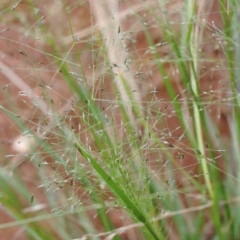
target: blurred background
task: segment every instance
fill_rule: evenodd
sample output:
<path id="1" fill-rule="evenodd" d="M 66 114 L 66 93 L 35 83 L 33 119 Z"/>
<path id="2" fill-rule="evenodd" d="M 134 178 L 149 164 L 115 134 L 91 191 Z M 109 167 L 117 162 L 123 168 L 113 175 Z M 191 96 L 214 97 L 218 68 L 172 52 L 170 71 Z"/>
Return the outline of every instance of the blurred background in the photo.
<path id="1" fill-rule="evenodd" d="M 198 1 L 165 0 L 161 1 L 64 0 L 60 1 L 49 0 L 1 1 L 0 6 L 0 155 L 0 239 L 103 239 L 239 239 L 238 195 L 239 183 L 239 130 L 237 83 L 238 36 L 237 11 L 238 3 L 218 0 Z M 118 202 L 108 182 L 97 175 L 91 164 L 87 163 L 72 144 L 77 139 L 98 159 L 100 164 L 125 192 L 139 203 L 139 207 L 148 218 L 156 232 L 162 231 L 164 237 L 151 237 L 139 219 L 131 216 L 131 209 Z M 107 138 L 102 137 L 102 131 L 113 142 L 114 149 L 109 145 Z M 104 128 L 98 126 L 100 121 Z M 105 156 L 113 156 L 110 160 Z"/>

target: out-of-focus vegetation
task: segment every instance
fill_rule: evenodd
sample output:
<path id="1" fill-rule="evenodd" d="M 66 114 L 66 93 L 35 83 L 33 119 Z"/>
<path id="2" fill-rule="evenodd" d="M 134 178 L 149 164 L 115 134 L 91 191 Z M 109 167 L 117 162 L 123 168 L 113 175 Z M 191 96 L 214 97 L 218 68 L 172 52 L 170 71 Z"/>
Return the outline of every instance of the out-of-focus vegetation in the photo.
<path id="1" fill-rule="evenodd" d="M 0 144 L 1 150 L 0 157 L 0 239 L 201 239 L 240 239 L 239 197 L 240 135 L 239 86 L 239 4 L 236 0 L 184 1 L 168 0 L 156 1 L 122 0 L 80 1 L 72 0 L 66 1 L 27 0 L 23 1 L 1 1 L 0 8 Z"/>

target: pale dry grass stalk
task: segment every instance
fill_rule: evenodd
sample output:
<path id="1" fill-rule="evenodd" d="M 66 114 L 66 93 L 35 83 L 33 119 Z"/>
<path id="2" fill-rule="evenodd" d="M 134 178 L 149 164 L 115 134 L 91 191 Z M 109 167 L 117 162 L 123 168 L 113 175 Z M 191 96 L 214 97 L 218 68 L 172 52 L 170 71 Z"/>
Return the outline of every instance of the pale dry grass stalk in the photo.
<path id="1" fill-rule="evenodd" d="M 120 21 L 124 21 L 128 16 L 131 16 L 137 13 L 144 11 L 146 6 L 153 5 L 154 2 L 155 4 L 155 1 L 149 1 L 147 2 L 146 2 L 139 4 L 132 5 L 130 9 L 125 9 L 119 12 L 119 19 Z M 91 36 L 92 32 L 92 28 L 91 26 L 74 33 L 74 37 L 75 37 L 79 40 Z M 63 38 L 63 42 L 64 44 L 68 44 L 72 43 L 72 37 L 71 35 Z M 95 5 L 95 2 L 94 3 Z"/>
<path id="2" fill-rule="evenodd" d="M 74 239 L 72 240 L 83 240 L 88 239 L 88 237 L 96 238 L 97 237 L 102 237 L 107 236 L 107 237 L 103 239 L 108 240 L 114 239 L 113 238 L 114 236 L 119 235 L 125 232 L 130 229 L 143 227 L 145 225 L 142 223 L 137 223 L 133 224 L 130 224 L 130 225 L 118 228 L 112 231 L 107 232 L 103 232 L 95 235 L 96 234 L 87 234 L 80 238 Z M 153 222 L 165 219 L 178 215 L 188 214 L 189 213 L 202 211 L 208 209 L 213 206 L 213 201 L 208 201 L 206 204 L 194 207 L 183 209 L 176 211 L 166 212 L 151 220 Z M 229 204 L 236 204 L 240 202 L 240 197 L 238 197 L 225 201 L 223 201 L 219 202 L 219 206 L 223 206 Z"/>
<path id="3" fill-rule="evenodd" d="M 115 76 L 114 82 L 115 82 L 120 93 L 124 105 L 128 108 L 128 113 L 130 118 L 134 123 L 134 118 L 133 114 L 131 110 L 131 101 L 127 93 L 123 83 L 122 78 L 125 79 L 130 89 L 134 90 L 138 89 L 134 76 L 131 70 L 127 69 L 124 63 L 125 60 L 128 59 L 128 54 L 125 50 L 126 43 L 122 34 L 122 27 L 118 3 L 118 1 L 113 1 L 109 0 L 99 1 L 90 0 L 92 11 L 100 30 L 106 47 L 108 50 L 108 58 L 113 69 Z M 141 99 L 139 93 L 135 92 L 132 96 L 135 103 L 140 107 L 141 105 Z"/>
<path id="4" fill-rule="evenodd" d="M 37 97 L 35 97 L 35 94 L 33 90 L 10 68 L 1 61 L 0 64 L 0 68 L 2 69 L 1 73 L 7 78 L 9 79 L 9 81 L 19 88 L 20 91 L 24 92 L 25 96 L 29 98 L 29 100 L 33 101 L 37 104 L 39 109 L 45 114 L 47 113 L 48 105 L 46 104 Z"/>
<path id="5" fill-rule="evenodd" d="M 43 101 L 41 99 L 28 84 L 25 83 L 21 77 L 16 74 L 13 70 L 4 63 L 1 60 L 0 65 L 1 73 L 7 78 L 8 78 L 10 82 L 16 86 L 24 95 L 26 97 L 35 105 L 36 105 L 38 109 L 40 109 L 45 116 L 48 116 L 49 123 L 48 126 L 41 127 L 42 131 L 43 133 L 44 131 L 44 137 L 40 132 L 36 132 L 36 135 L 41 138 L 47 138 L 48 134 L 51 132 L 51 128 L 56 124 L 55 120 L 56 120 L 52 114 L 52 112 L 48 105 Z M 28 153 L 32 147 L 36 145 L 36 139 L 32 137 L 27 136 L 29 135 L 24 136 L 21 134 L 18 136 L 13 140 L 12 147 L 13 150 L 19 153 Z M 62 117 L 65 115 L 67 110 L 71 108 L 71 98 L 65 105 L 60 108 L 59 113 Z M 13 162 L 19 162 L 19 158 L 16 154 L 16 156 L 13 160 Z M 65 128 L 66 132 L 69 130 Z M 36 125 L 38 125 L 37 122 Z M 73 96 L 72 99 L 73 101 Z"/>

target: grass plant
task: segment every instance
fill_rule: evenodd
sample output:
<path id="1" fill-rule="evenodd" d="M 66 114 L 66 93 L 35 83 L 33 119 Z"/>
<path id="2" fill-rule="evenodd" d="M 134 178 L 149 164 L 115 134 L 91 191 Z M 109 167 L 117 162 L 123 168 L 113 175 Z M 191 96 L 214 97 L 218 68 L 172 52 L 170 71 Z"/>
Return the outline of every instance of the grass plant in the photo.
<path id="1" fill-rule="evenodd" d="M 11 3 L 3 1 L 0 11 L 1 20 L 0 29 L 0 73 L 1 79 L 0 112 L 1 136 L 0 203 L 0 239 L 7 239 L 153 239 L 157 240 L 172 239 L 240 239 L 239 196 L 240 123 L 239 108 L 239 25 L 238 1 L 213 0 L 209 1 L 176 0 L 148 1 L 77 0 L 45 1 L 26 0 Z"/>

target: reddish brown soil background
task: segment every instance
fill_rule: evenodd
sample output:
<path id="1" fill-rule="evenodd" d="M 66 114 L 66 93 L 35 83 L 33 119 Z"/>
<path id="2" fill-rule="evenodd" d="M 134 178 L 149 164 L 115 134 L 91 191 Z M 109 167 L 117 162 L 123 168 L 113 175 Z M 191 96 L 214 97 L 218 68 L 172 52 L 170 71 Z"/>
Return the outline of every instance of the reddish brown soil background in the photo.
<path id="1" fill-rule="evenodd" d="M 51 98 L 44 101 L 48 104 L 53 100 L 56 106 L 65 105 L 66 109 L 68 108 L 67 101 L 63 103 L 63 97 L 67 99 L 71 99 L 71 93 L 69 92 L 60 72 L 56 74 L 56 66 L 53 62 L 53 58 L 45 54 L 46 52 L 50 53 L 55 51 L 46 43 L 47 35 L 60 37 L 54 37 L 55 43 L 62 52 L 67 52 L 71 45 L 71 35 L 67 21 L 66 13 L 63 10 L 63 4 L 58 4 L 54 1 L 47 1 L 34 1 L 33 5 L 39 14 L 34 17 L 32 13 L 33 9 L 27 1 L 21 1 L 15 8 L 13 3 L 1 1 L 0 7 L 2 11 L 6 10 L 4 17 L 0 24 L 0 69 L 0 104 L 7 109 L 11 109 L 17 115 L 21 116 L 22 119 L 31 119 L 32 123 L 28 121 L 25 122 L 30 127 L 36 125 L 43 113 L 35 108 L 31 101 L 42 95 L 43 91 L 41 85 L 47 85 L 54 89 L 57 94 L 52 93 Z M 30 190 L 40 202 L 44 202 L 44 198 L 41 191 L 35 187 L 41 184 L 35 173 L 36 169 L 32 164 L 26 161 L 19 163 L 23 156 L 12 146 L 16 138 L 21 135 L 21 131 L 11 118 L 4 111 L 0 110 L 0 143 L 1 151 L 0 155 L 1 167 L 6 167 L 10 161 L 17 166 L 16 170 L 22 176 L 22 180 L 26 183 Z M 89 38 L 89 27 L 93 26 L 97 23 L 92 23 L 90 8 L 88 1 L 80 6 L 74 1 L 68 1 L 69 8 L 72 7 L 70 15 L 74 35 L 80 32 L 84 35 L 83 40 Z M 210 87 L 212 90 L 221 89 L 226 89 L 227 83 L 223 81 L 227 78 L 227 73 L 222 69 L 211 71 L 209 70 L 215 66 L 206 62 L 204 71 L 200 80 L 200 86 L 202 91 L 209 92 Z M 205 33 L 206 40 L 204 41 L 203 50 L 207 57 L 205 58 L 214 58 L 223 63 L 224 57 L 217 45 L 212 33 L 215 31 L 210 27 Z M 226 117 L 227 113 L 226 109 L 212 106 L 210 109 L 221 134 L 221 138 L 227 140 L 228 132 Z M 214 22 L 217 27 L 221 30 L 221 17 L 219 13 L 218 1 L 210 0 L 204 17 L 208 23 Z M 162 78 L 157 69 L 153 71 L 150 81 L 152 85 L 156 87 L 158 98 L 170 99 L 164 86 Z M 27 239 L 19 227 L 0 230 L 0 239 Z M 173 21 L 179 19 L 179 11 L 176 10 L 182 8 L 182 1 L 174 1 L 166 7 Z M 178 78 L 172 75 L 172 67 L 169 63 L 165 65 L 166 71 L 171 76 L 176 92 L 180 92 L 182 87 Z M 137 42 L 135 46 L 138 49 L 146 49 L 148 45 L 143 32 L 139 32 L 135 37 Z M 42 24 L 46 26 L 47 30 L 44 36 L 38 36 L 37 26 L 31 28 L 41 16 L 45 17 Z M 155 43 L 164 42 L 163 34 L 157 29 L 151 29 L 150 32 Z M 166 118 L 166 123 L 170 132 L 179 126 L 179 122 L 172 118 Z M 11 217 L 2 209 L 0 209 L 0 224 L 12 221 Z M 120 11 L 126 11 L 129 6 L 139 6 L 139 1 L 125 1 L 121 6 Z M 150 59 L 153 57 L 150 53 L 146 55 L 144 51 L 139 50 L 138 53 L 144 60 L 138 62 L 139 67 L 142 63 L 146 68 L 148 63 L 144 63 L 145 59 Z M 196 163 L 196 159 L 190 156 L 185 157 L 182 167 L 191 166 Z M 24 98 L 18 93 L 25 90 L 24 83 L 33 91 Z M 88 63 L 91 63 L 91 55 L 86 53 L 84 58 L 83 67 L 87 70 Z M 168 47 L 163 47 L 159 53 L 162 58 L 170 53 Z M 123 26 L 125 30 L 129 29 L 133 21 L 130 17 L 129 20 L 125 20 Z M 173 26 L 176 32 L 180 32 L 180 26 L 177 24 Z M 10 160 L 3 157 L 14 153 L 14 157 Z M 197 174 L 198 170 L 198 164 L 191 170 Z M 79 50 L 83 48 L 85 43 L 76 45 Z M 177 136 L 181 135 L 181 130 L 173 132 Z M 178 144 L 170 139 L 172 145 Z M 29 203 L 22 203 L 26 208 Z M 177 154 L 177 151 L 173 149 L 173 154 Z M 149 20 L 149 15 L 145 20 Z M 121 225 L 121 223 L 116 223 L 116 225 Z M 36 37 L 40 37 L 39 41 Z"/>

